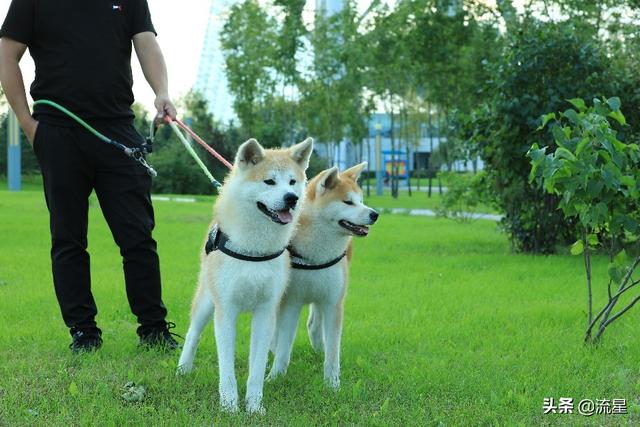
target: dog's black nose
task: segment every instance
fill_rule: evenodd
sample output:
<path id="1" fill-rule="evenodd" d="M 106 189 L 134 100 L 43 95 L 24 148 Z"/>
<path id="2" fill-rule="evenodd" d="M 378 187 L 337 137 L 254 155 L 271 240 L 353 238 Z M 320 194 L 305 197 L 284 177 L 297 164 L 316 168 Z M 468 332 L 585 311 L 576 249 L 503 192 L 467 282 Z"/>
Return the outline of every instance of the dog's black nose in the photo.
<path id="1" fill-rule="evenodd" d="M 292 193 L 286 193 L 284 197 L 284 202 L 286 207 L 289 208 L 295 208 L 296 205 L 299 198 L 296 194 Z"/>
<path id="2" fill-rule="evenodd" d="M 370 213 L 370 218 L 373 224 L 374 223 L 377 221 L 377 220 L 379 216 L 379 213 L 374 210 L 373 209 Z"/>

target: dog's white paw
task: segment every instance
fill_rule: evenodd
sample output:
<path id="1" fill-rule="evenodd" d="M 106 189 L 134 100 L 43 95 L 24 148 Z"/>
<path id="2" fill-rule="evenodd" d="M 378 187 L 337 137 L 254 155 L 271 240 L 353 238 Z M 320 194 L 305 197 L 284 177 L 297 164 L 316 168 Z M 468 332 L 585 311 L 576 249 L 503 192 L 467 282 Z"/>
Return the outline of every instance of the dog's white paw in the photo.
<path id="1" fill-rule="evenodd" d="M 277 370 L 273 368 L 272 368 L 266 378 L 266 382 L 271 382 L 282 376 L 286 375 L 286 370 Z"/>
<path id="2" fill-rule="evenodd" d="M 237 400 L 236 401 L 228 400 L 224 400 L 220 402 L 221 411 L 229 413 L 237 413 L 239 410 L 239 408 Z"/>
<path id="3" fill-rule="evenodd" d="M 336 377 L 331 377 L 325 378 L 325 382 L 328 387 L 333 390 L 338 390 L 340 387 L 340 381 L 339 377 L 335 376 Z"/>
<path id="4" fill-rule="evenodd" d="M 220 391 L 220 404 L 222 411 L 232 413 L 238 412 L 239 408 L 238 401 L 238 395 L 236 389 L 228 390 L 224 390 L 224 389 Z"/>
<path id="5" fill-rule="evenodd" d="M 257 415 L 265 415 L 266 411 L 264 407 L 261 402 L 261 399 L 255 398 L 247 398 L 246 407 L 246 412 L 250 414 Z"/>
<path id="6" fill-rule="evenodd" d="M 183 364 L 178 366 L 176 370 L 176 374 L 177 376 L 186 375 L 192 372 L 193 370 L 193 363 L 189 363 L 187 364 Z"/>

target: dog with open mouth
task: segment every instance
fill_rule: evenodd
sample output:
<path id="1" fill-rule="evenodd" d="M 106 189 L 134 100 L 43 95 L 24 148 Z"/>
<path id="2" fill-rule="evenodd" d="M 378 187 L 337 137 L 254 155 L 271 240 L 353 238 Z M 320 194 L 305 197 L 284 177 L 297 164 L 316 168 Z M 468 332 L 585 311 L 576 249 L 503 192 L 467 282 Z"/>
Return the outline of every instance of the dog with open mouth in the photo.
<path id="1" fill-rule="evenodd" d="M 290 281 L 280 304 L 275 334 L 270 347 L 274 354 L 274 360 L 268 379 L 273 379 L 287 372 L 301 309 L 306 304 L 311 304 L 307 327 L 312 347 L 317 351 L 324 351 L 324 380 L 331 388 L 338 388 L 340 383 L 340 343 L 342 331 L 344 301 L 352 252 L 352 238 L 368 236 L 371 225 L 377 221 L 378 213 L 363 203 L 363 195 L 357 181 L 367 163 L 361 163 L 340 173 L 336 167 L 323 171 L 309 182 L 305 201 L 298 226 L 289 247 L 292 259 Z"/>
<path id="2" fill-rule="evenodd" d="M 236 335 L 236 323 L 239 313 L 252 312 L 249 370 L 246 397 L 246 410 L 250 413 L 264 413 L 262 402 L 264 377 L 270 343 L 275 327 L 277 308 L 285 289 L 290 269 L 290 259 L 286 250 L 299 217 L 304 197 L 305 174 L 313 148 L 313 140 L 309 138 L 289 149 L 266 150 L 255 140 L 251 139 L 240 146 L 236 156 L 234 168 L 225 181 L 214 207 L 214 219 L 208 233 L 202 254 L 198 288 L 192 305 L 191 322 L 178 365 L 178 374 L 189 373 L 193 368 L 193 361 L 202 330 L 213 316 L 219 368 L 219 386 L 220 404 L 223 410 L 233 412 L 238 411 L 238 395 L 234 364 Z"/>

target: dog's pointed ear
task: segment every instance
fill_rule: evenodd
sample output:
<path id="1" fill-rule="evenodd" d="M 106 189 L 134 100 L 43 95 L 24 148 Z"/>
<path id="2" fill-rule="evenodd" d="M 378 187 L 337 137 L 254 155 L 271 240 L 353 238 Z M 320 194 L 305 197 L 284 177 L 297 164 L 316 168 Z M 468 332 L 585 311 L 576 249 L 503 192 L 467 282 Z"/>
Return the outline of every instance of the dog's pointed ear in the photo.
<path id="1" fill-rule="evenodd" d="M 353 180 L 353 181 L 357 181 L 359 178 L 362 172 L 367 166 L 367 162 L 363 162 L 350 168 L 342 172 L 341 175 Z"/>
<path id="2" fill-rule="evenodd" d="M 319 196 L 323 194 L 326 191 L 333 188 L 337 185 L 339 179 L 338 176 L 338 170 L 337 166 L 335 166 L 322 172 L 321 176 L 316 185 L 316 195 Z"/>
<path id="3" fill-rule="evenodd" d="M 292 158 L 305 170 L 307 169 L 313 148 L 313 138 L 308 138 L 304 140 L 304 141 L 293 146 L 289 149 Z"/>
<path id="4" fill-rule="evenodd" d="M 244 143 L 239 147 L 236 155 L 235 164 L 240 166 L 240 168 L 246 168 L 255 165 L 264 159 L 265 155 L 265 151 L 263 147 L 259 144 L 257 140 L 251 138 Z"/>

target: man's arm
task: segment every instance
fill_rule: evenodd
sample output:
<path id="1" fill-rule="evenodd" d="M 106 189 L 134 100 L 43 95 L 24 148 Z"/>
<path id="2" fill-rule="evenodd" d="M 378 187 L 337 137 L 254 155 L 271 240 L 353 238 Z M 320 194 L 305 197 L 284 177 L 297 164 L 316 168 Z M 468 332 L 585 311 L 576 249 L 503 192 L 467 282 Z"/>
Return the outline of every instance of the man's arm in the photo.
<path id="1" fill-rule="evenodd" d="M 156 97 L 154 104 L 160 116 L 168 115 L 172 118 L 176 119 L 176 110 L 174 105 L 169 98 L 168 89 L 168 79 L 167 70 L 163 55 L 155 37 L 154 33 L 145 31 L 134 35 L 133 40 L 134 47 L 142 68 L 145 78 L 155 93 Z"/>
<path id="2" fill-rule="evenodd" d="M 28 46 L 24 44 L 3 36 L 0 40 L 0 81 L 6 97 L 29 141 L 32 145 L 38 122 L 31 115 L 27 101 L 25 87 L 19 63 Z"/>

